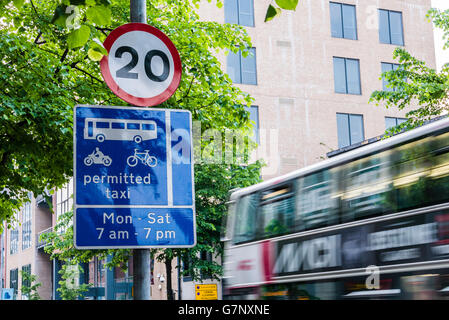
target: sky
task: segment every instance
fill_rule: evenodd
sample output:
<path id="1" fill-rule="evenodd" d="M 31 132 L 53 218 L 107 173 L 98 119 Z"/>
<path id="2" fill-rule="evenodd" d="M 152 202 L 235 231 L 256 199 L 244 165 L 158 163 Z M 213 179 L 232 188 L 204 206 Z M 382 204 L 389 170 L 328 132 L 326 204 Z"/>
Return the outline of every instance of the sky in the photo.
<path id="1" fill-rule="evenodd" d="M 443 51 L 443 47 L 444 43 L 442 39 L 443 33 L 440 29 L 436 28 L 434 29 L 435 47 L 436 57 L 437 69 L 440 70 L 442 65 L 449 62 L 449 48 Z M 432 0 L 432 6 L 441 10 L 445 10 L 449 9 L 449 0 Z"/>

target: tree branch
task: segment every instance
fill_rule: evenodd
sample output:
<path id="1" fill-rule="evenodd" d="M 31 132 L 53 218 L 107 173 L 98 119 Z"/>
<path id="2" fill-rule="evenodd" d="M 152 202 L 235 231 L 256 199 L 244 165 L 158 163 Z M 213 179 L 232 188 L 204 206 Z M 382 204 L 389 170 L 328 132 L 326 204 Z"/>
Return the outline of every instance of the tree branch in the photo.
<path id="1" fill-rule="evenodd" d="M 190 92 L 190 91 L 192 87 L 193 82 L 196 78 L 197 77 L 193 77 L 190 83 L 189 87 L 187 91 L 181 99 L 177 100 L 176 104 L 177 103 L 178 103 L 186 98 Z"/>
<path id="2" fill-rule="evenodd" d="M 98 81 L 99 82 L 103 82 L 103 81 L 86 71 L 80 68 L 75 65 L 74 64 L 73 68 L 80 71 L 81 72 L 91 77 L 91 79 L 94 79 Z"/>
<path id="3" fill-rule="evenodd" d="M 43 44 L 47 43 L 46 42 L 45 40 L 41 41 L 38 42 L 39 39 L 42 35 L 42 31 L 40 31 L 38 35 L 34 41 L 34 43 L 38 45 Z"/>

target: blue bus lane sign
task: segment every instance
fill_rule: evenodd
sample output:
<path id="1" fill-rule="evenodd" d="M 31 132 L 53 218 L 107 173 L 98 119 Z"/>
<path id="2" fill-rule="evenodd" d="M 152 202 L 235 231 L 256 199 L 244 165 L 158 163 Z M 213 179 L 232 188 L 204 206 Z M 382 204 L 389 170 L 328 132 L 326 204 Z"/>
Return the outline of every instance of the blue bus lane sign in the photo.
<path id="1" fill-rule="evenodd" d="M 76 105 L 74 111 L 74 234 L 75 247 L 79 249 L 152 248 L 174 248 L 193 247 L 196 243 L 196 232 L 194 198 L 192 130 L 191 113 L 185 110 L 103 106 Z"/>

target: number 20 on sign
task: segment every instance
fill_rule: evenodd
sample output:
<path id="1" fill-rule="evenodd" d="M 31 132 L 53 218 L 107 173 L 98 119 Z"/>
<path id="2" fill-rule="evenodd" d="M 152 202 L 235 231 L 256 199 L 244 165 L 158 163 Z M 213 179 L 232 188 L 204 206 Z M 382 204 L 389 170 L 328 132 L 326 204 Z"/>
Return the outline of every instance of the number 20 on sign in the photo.
<path id="1" fill-rule="evenodd" d="M 124 101 L 136 106 L 154 106 L 162 103 L 172 96 L 178 87 L 181 79 L 182 71 L 181 59 L 176 48 L 170 39 L 158 29 L 143 23 L 129 23 L 114 29 L 105 40 L 104 45 L 109 54 L 101 59 L 100 66 L 102 75 L 111 91 Z"/>

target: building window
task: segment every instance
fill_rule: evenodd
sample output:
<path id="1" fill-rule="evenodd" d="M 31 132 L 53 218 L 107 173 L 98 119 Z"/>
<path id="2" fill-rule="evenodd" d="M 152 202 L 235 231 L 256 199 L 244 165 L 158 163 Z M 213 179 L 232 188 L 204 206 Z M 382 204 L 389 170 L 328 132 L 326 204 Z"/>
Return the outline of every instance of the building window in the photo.
<path id="1" fill-rule="evenodd" d="M 14 289 L 14 296 L 18 295 L 17 294 L 18 288 L 18 268 L 14 269 L 11 269 L 10 272 L 10 289 Z"/>
<path id="2" fill-rule="evenodd" d="M 201 251 L 200 256 L 200 260 L 204 261 L 205 263 L 210 265 L 211 264 L 213 260 L 213 256 L 211 252 L 203 251 Z M 202 280 L 203 279 L 207 279 L 212 278 L 212 275 L 209 269 L 207 268 L 200 268 L 200 272 Z"/>
<path id="3" fill-rule="evenodd" d="M 259 117 L 258 106 L 252 106 L 250 107 L 245 107 L 245 110 L 249 112 L 250 113 L 249 117 L 250 117 L 251 124 L 253 125 L 253 134 L 250 138 L 256 142 L 259 143 Z"/>
<path id="4" fill-rule="evenodd" d="M 25 205 L 22 212 L 22 250 L 24 250 L 30 247 L 31 247 L 31 243 L 32 223 L 32 217 L 31 202 L 29 202 L 25 204 Z"/>
<path id="5" fill-rule="evenodd" d="M 193 276 L 189 269 L 190 269 L 192 261 L 190 256 L 183 256 L 181 262 L 182 260 L 182 275 L 183 281 L 193 281 Z"/>
<path id="6" fill-rule="evenodd" d="M 13 221 L 12 228 L 10 231 L 10 255 L 18 253 L 19 245 L 19 226 L 18 221 L 19 213 L 17 210 L 14 215 Z"/>
<path id="7" fill-rule="evenodd" d="M 68 184 L 67 184 L 62 188 L 57 191 L 57 211 L 56 209 L 57 216 L 67 212 L 72 211 L 73 207 L 73 183 L 72 179 L 71 179 Z"/>
<path id="8" fill-rule="evenodd" d="M 339 149 L 348 146 L 364 141 L 364 133 L 363 116 L 361 115 L 351 114 L 337 113 L 338 142 Z"/>
<path id="9" fill-rule="evenodd" d="M 382 62 L 381 65 L 382 73 L 391 71 L 396 70 L 398 69 L 400 65 L 398 64 L 390 63 L 386 63 Z M 394 88 L 388 87 L 388 81 L 384 78 L 386 77 L 382 76 L 383 87 L 383 91 L 396 91 L 396 89 Z"/>
<path id="10" fill-rule="evenodd" d="M 379 38 L 381 43 L 397 45 L 404 46 L 403 27 L 402 12 L 386 10 L 379 9 Z"/>
<path id="11" fill-rule="evenodd" d="M 241 50 L 237 53 L 229 52 L 227 59 L 227 72 L 231 79 L 234 83 L 243 84 L 257 85 L 256 59 L 256 49 L 251 47 L 249 56 L 243 57 Z"/>
<path id="12" fill-rule="evenodd" d="M 348 39 L 357 40 L 357 29 L 356 8 L 354 5 L 350 5 L 338 3 L 330 2 L 331 33 L 332 37 L 339 38 L 343 38 Z"/>
<path id="13" fill-rule="evenodd" d="M 28 276 L 28 278 L 23 274 L 25 273 L 29 275 L 31 275 L 31 264 L 26 265 L 22 266 L 22 271 L 21 278 L 22 284 L 21 282 L 21 287 L 28 287 L 28 289 L 31 285 L 31 282 Z M 24 296 L 22 292 L 22 299 L 24 298 L 29 299 L 29 296 Z"/>
<path id="14" fill-rule="evenodd" d="M 386 130 L 390 129 L 399 125 L 407 121 L 407 119 L 405 118 L 387 117 L 385 117 L 385 122 Z"/>
<path id="15" fill-rule="evenodd" d="M 254 5 L 253 0 L 224 0 L 225 16 L 225 23 L 237 24 L 243 26 L 254 27 Z"/>
<path id="16" fill-rule="evenodd" d="M 62 188 L 58 190 L 57 191 L 56 219 L 57 217 L 57 219 L 63 214 L 69 212 L 73 210 L 73 179 L 71 179 L 68 184 L 67 184 Z M 64 230 L 59 230 L 60 232 L 64 232 Z"/>
<path id="17" fill-rule="evenodd" d="M 335 92 L 337 93 L 352 94 L 361 95 L 360 69 L 359 60 L 346 58 L 334 57 L 334 78 Z"/>

